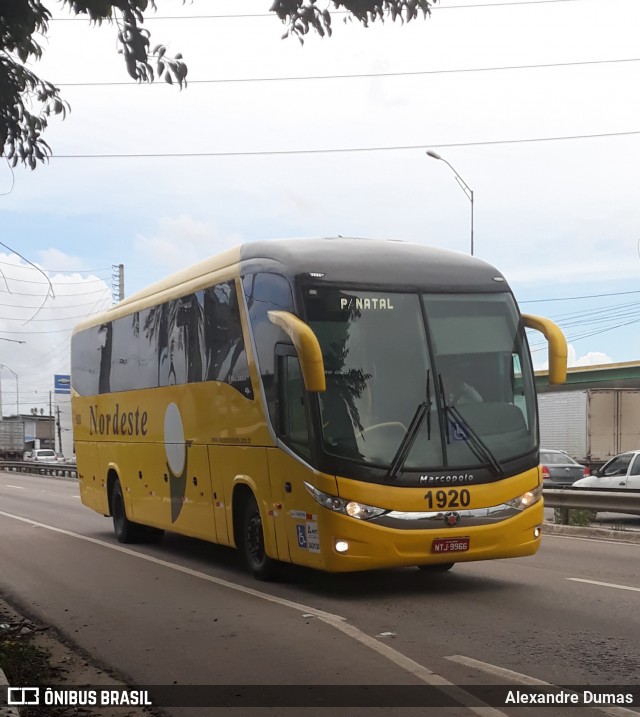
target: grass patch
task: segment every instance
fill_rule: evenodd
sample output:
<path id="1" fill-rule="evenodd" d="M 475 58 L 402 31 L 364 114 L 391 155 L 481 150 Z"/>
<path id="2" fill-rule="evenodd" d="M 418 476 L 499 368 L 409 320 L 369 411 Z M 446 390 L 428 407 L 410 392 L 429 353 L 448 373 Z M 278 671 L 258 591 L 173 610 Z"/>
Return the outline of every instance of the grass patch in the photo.
<path id="1" fill-rule="evenodd" d="M 4 636 L 0 632 L 0 667 L 5 673 L 10 684 L 14 685 L 35 686 L 44 685 L 50 675 L 49 661 L 50 655 L 49 651 L 35 646 L 31 642 L 28 637 L 20 636 Z"/>
<path id="2" fill-rule="evenodd" d="M 597 511 L 589 509 L 585 509 L 571 508 L 567 509 L 561 508 L 554 508 L 554 522 L 557 524 L 563 524 L 587 527 L 596 519 Z M 567 518 L 565 519 L 563 514 L 567 512 Z"/>
<path id="3" fill-rule="evenodd" d="M 0 612 L 0 667 L 5 674 L 9 684 L 14 686 L 47 687 L 55 680 L 56 671 L 51 664 L 51 653 L 46 649 L 34 644 L 34 639 L 38 633 L 38 629 L 27 621 L 21 620 L 13 622 Z M 62 714 L 55 708 L 44 706 L 20 707 L 20 713 L 22 717 L 51 717 Z"/>

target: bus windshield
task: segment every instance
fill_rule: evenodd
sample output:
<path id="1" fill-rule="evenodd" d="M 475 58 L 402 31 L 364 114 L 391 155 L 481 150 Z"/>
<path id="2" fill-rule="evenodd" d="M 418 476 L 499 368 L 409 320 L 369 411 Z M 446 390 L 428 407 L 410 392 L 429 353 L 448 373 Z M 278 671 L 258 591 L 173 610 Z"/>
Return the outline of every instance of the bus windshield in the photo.
<path id="1" fill-rule="evenodd" d="M 489 467 L 497 477 L 504 462 L 526 455 L 536 449 L 537 435 L 533 375 L 528 349 L 514 299 L 510 293 L 461 294 L 366 291 L 332 287 L 315 287 L 304 290 L 306 319 L 319 340 L 325 364 L 327 391 L 318 395 L 322 449 L 326 454 L 386 468 L 392 472 Z"/>

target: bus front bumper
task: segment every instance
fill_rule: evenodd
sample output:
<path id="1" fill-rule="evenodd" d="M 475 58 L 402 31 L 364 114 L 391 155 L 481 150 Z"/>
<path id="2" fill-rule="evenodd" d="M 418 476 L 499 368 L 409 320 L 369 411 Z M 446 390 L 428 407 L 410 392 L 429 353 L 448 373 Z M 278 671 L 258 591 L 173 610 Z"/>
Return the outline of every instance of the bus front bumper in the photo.
<path id="1" fill-rule="evenodd" d="M 331 572 L 344 572 L 396 567 L 449 563 L 527 556 L 535 554 L 540 546 L 543 520 L 543 500 L 538 500 L 535 504 L 508 518 L 482 524 L 465 521 L 464 517 L 443 513 L 440 521 L 431 520 L 428 529 L 409 525 L 403 529 L 382 524 L 373 520 L 362 521 L 340 514 L 318 514 L 319 552 L 307 564 Z"/>

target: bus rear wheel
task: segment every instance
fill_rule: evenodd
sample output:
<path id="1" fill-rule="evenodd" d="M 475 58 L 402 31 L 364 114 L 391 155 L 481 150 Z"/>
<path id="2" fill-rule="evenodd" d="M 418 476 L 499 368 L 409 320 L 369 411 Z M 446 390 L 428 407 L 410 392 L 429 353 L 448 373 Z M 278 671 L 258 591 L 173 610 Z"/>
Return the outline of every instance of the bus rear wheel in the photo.
<path id="1" fill-rule="evenodd" d="M 113 485 L 111 496 L 111 509 L 115 534 L 118 542 L 127 544 L 140 542 L 144 539 L 147 532 L 146 527 L 129 520 L 127 517 L 122 488 L 119 480 L 116 480 Z"/>
<path id="2" fill-rule="evenodd" d="M 417 566 L 419 570 L 426 572 L 436 573 L 449 571 L 454 565 L 453 561 L 449 563 L 445 563 L 422 565 Z"/>
<path id="3" fill-rule="evenodd" d="M 243 517 L 242 548 L 246 564 L 255 578 L 262 580 L 269 580 L 274 577 L 276 561 L 268 557 L 265 550 L 263 524 L 257 502 L 253 494 L 246 500 Z"/>

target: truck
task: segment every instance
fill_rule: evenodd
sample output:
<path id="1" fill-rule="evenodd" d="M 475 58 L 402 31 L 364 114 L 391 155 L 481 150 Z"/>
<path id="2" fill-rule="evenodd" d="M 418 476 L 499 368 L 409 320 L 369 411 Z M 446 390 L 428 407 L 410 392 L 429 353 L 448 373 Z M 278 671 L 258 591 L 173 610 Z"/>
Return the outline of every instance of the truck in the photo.
<path id="1" fill-rule="evenodd" d="M 558 391 L 538 394 L 540 444 L 542 448 L 561 450 L 592 470 L 598 468 L 617 453 L 640 449 L 640 390 L 624 388 L 590 389 Z"/>
<path id="2" fill-rule="evenodd" d="M 25 448 L 25 427 L 23 421 L 0 421 L 0 459 L 5 460 L 22 460 Z"/>

